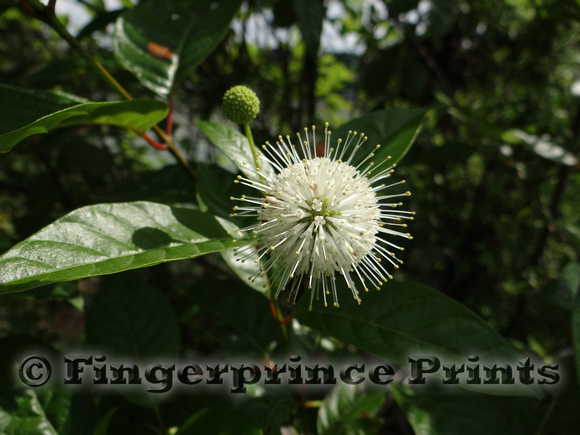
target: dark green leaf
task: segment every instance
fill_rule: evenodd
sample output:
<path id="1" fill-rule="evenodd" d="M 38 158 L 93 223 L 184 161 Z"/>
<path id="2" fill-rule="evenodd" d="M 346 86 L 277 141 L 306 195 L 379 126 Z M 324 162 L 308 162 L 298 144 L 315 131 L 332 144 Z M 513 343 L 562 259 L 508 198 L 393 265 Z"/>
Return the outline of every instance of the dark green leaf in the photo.
<path id="1" fill-rule="evenodd" d="M 503 397 L 483 395 L 465 391 L 459 391 L 455 388 L 451 391 L 428 392 L 417 389 L 411 389 L 398 384 L 392 384 L 393 394 L 398 404 L 406 415 L 409 422 L 417 435 L 450 434 L 472 434 L 476 435 L 501 434 L 527 434 L 538 433 L 534 429 L 538 427 L 538 419 L 540 407 L 540 402 L 532 399 L 519 397 Z"/>
<path id="2" fill-rule="evenodd" d="M 228 157 L 229 157 L 239 170 L 248 178 L 254 180 L 259 179 L 254 171 L 255 166 L 249 142 L 245 136 L 233 128 L 223 124 L 205 121 L 196 121 L 202 131 L 212 144 L 214 145 Z M 271 172 L 273 168 L 267 167 L 261 168 L 267 173 Z"/>
<path id="3" fill-rule="evenodd" d="M 363 133 L 369 138 L 359 150 L 353 161 L 355 165 L 364 159 L 370 152 L 374 152 L 374 161 L 378 163 L 390 156 L 392 163 L 398 163 L 407 152 L 412 144 L 427 109 L 391 109 L 376 112 L 350 121 L 332 132 L 332 143 L 341 138 L 345 140 L 349 130 L 355 131 L 359 134 Z M 378 143 L 382 146 L 379 150 L 373 151 Z"/>
<path id="4" fill-rule="evenodd" d="M 87 340 L 91 346 L 140 362 L 150 362 L 151 358 L 166 357 L 175 359 L 179 351 L 179 331 L 176 318 L 170 304 L 161 292 L 139 279 L 137 274 L 132 272 L 103 280 L 99 290 L 87 314 L 86 325 Z"/>
<path id="5" fill-rule="evenodd" d="M 374 419 L 372 416 L 379 408 L 384 399 L 385 392 L 381 391 L 371 393 L 365 392 L 359 386 L 343 384 L 339 384 L 326 396 L 318 412 L 317 425 L 318 434 L 354 434 L 374 432 L 378 430 L 377 424 L 379 423 L 378 419 Z"/>
<path id="6" fill-rule="evenodd" d="M 185 423 L 178 431 L 176 435 L 218 434 L 223 435 L 258 435 L 263 433 L 256 421 L 244 412 L 228 408 L 207 408 L 196 413 L 190 418 Z"/>
<path id="7" fill-rule="evenodd" d="M 539 434 L 563 434 L 568 433 L 570 428 L 580 427 L 580 413 L 577 412 L 580 407 L 580 386 L 578 379 L 573 370 L 573 362 L 567 359 L 560 362 L 560 367 L 563 374 L 566 374 L 565 383 L 560 391 L 552 397 L 551 401 L 545 403 L 541 412 L 542 417 L 541 422 L 534 433 Z"/>
<path id="8" fill-rule="evenodd" d="M 179 354 L 180 338 L 177 320 L 171 306 L 162 293 L 139 278 L 138 274 L 134 272 L 103 280 L 99 290 L 87 314 L 86 325 L 87 340 L 90 345 L 105 355 L 109 364 L 136 364 L 140 378 L 144 379 L 146 367 L 161 363 L 174 364 Z M 162 391 L 166 387 L 164 383 L 152 384 L 144 380 L 137 386 L 121 385 L 117 391 L 132 402 L 145 406 L 152 406 L 157 399 L 164 399 L 163 394 L 155 394 L 148 390 Z M 172 384 L 166 386 L 171 388 Z"/>
<path id="9" fill-rule="evenodd" d="M 55 282 L 68 281 L 91 276 L 115 273 L 127 270 L 151 266 L 164 262 L 195 257 L 209 253 L 223 250 L 233 246 L 233 241 L 214 217 L 196 210 L 168 206 L 147 202 L 103 204 L 84 207 L 66 215 L 17 245 L 0 257 L 0 293 L 5 293 L 25 290 Z"/>
<path id="10" fill-rule="evenodd" d="M 433 289 L 419 284 L 393 281 L 388 282 L 378 291 L 371 291 L 362 295 L 362 305 L 357 305 L 349 295 L 349 291 L 341 280 L 337 280 L 339 296 L 342 300 L 339 308 L 325 308 L 320 301 L 309 311 L 310 295 L 303 296 L 294 315 L 302 324 L 351 344 L 388 362 L 407 365 L 409 356 L 434 355 L 442 364 L 466 363 L 469 355 L 478 355 L 481 361 L 493 363 L 516 363 L 520 358 L 512 347 L 480 318 L 462 305 Z M 511 385 L 468 385 L 463 382 L 464 387 L 493 394 L 531 395 L 535 397 L 539 394 L 535 388 L 517 384 Z"/>
<path id="11" fill-rule="evenodd" d="M 213 51 L 229 30 L 229 24 L 241 4 L 241 0 L 229 0 L 217 3 L 198 0 L 186 2 L 169 0 L 161 2 L 153 1 L 143 2 L 126 12 L 117 20 L 114 41 L 115 54 L 122 66 L 130 71 L 140 80 L 143 85 L 160 95 L 165 96 L 169 94 L 177 83 L 185 77 Z"/>
<path id="12" fill-rule="evenodd" d="M 155 125 L 167 115 L 168 108 L 164 103 L 153 100 L 139 100 L 116 102 L 80 103 L 68 97 L 55 94 L 43 93 L 36 95 L 36 91 L 22 90 L 2 85 L 0 89 L 0 106 L 3 110 L 0 123 L 0 148 L 0 152 L 8 152 L 20 141 L 34 134 L 44 133 L 59 127 L 87 124 L 106 124 L 144 131 Z"/>
<path id="13" fill-rule="evenodd" d="M 222 342 L 224 351 L 229 352 L 235 355 L 243 354 L 255 355 L 259 357 L 271 356 L 275 349 L 279 349 L 283 342 L 283 338 L 280 325 L 273 317 L 270 310 L 269 301 L 262 295 L 252 290 L 239 281 L 232 281 L 210 280 L 195 287 L 194 300 L 201 305 L 203 312 L 210 313 L 214 323 L 212 331 L 218 335 L 218 339 Z"/>

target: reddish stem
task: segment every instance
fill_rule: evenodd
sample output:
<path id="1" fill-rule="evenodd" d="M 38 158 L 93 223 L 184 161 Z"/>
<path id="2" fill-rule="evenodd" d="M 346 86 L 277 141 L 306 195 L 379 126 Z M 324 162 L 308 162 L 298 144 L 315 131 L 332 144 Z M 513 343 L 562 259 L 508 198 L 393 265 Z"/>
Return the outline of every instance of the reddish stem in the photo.
<path id="1" fill-rule="evenodd" d="M 154 140 L 149 136 L 145 133 L 141 134 L 141 136 L 153 147 L 158 150 L 166 150 L 167 148 L 167 146 L 163 144 L 159 143 Z"/>
<path id="2" fill-rule="evenodd" d="M 30 16 L 35 17 L 36 17 L 36 11 L 24 0 L 19 0 L 20 5 L 21 5 Z"/>
<path id="3" fill-rule="evenodd" d="M 292 315 L 290 315 L 286 316 L 283 320 L 282 318 L 281 324 L 283 325 L 287 325 L 292 319 Z"/>
<path id="4" fill-rule="evenodd" d="M 55 9 L 56 1 L 58 0 L 49 0 L 49 2 L 47 6 L 47 15 L 50 16 L 55 16 Z"/>
<path id="5" fill-rule="evenodd" d="M 272 315 L 276 320 L 278 318 L 276 310 L 276 308 L 273 301 L 271 299 L 270 302 L 270 307 Z"/>

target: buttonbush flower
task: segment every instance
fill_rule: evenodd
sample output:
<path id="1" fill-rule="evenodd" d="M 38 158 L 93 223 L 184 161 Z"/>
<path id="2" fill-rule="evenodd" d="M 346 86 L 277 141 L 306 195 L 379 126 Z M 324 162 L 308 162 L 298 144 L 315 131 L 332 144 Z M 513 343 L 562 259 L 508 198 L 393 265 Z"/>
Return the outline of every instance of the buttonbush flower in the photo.
<path id="1" fill-rule="evenodd" d="M 275 145 L 265 142 L 257 160 L 261 167 L 274 170 L 248 169 L 249 179 L 239 175 L 235 181 L 256 189 L 261 195 L 253 197 L 243 195 L 239 198 L 230 198 L 242 202 L 233 208 L 233 216 L 251 215 L 257 218 L 257 223 L 240 231 L 251 234 L 251 242 L 237 249 L 236 254 L 242 262 L 258 254 L 260 258 L 253 260 L 263 262 L 262 272 L 267 272 L 276 264 L 283 266 L 278 269 L 276 298 L 291 282 L 289 299 L 294 294 L 294 303 L 302 282 L 311 290 L 310 308 L 315 294 L 321 294 L 326 307 L 330 297 L 334 306 L 338 306 L 336 275 L 342 275 L 355 300 L 360 304 L 359 287 L 367 291 L 370 286 L 378 289 L 391 277 L 388 268 L 398 268 L 401 263 L 393 251 L 403 251 L 401 247 L 391 241 L 392 236 L 412 239 L 411 235 L 400 230 L 406 227 L 405 220 L 412 220 L 414 212 L 397 210 L 402 204 L 398 198 L 410 195 L 409 191 L 389 194 L 383 192 L 406 182 L 400 181 L 387 185 L 383 182 L 393 174 L 395 164 L 387 164 L 388 159 L 375 164 L 372 151 L 354 167 L 353 161 L 358 150 L 367 139 L 366 135 L 351 131 L 343 142 L 340 138 L 335 146 L 331 145 L 331 132 L 326 123 L 323 143 L 317 146 L 315 126 L 311 131 L 304 129 L 304 136 L 297 132 L 298 147 L 294 145 L 289 136 L 279 138 Z"/>

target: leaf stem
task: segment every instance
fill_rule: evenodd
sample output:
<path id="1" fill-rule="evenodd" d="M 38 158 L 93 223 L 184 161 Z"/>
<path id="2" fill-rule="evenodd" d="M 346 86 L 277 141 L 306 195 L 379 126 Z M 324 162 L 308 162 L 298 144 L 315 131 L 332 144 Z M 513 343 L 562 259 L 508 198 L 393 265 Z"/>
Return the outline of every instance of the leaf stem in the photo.
<path id="1" fill-rule="evenodd" d="M 53 29 L 69 44 L 108 85 L 126 100 L 133 100 L 133 98 L 125 88 L 94 58 L 66 28 L 58 19 L 54 13 L 54 7 L 55 1 L 51 0 L 48 8 L 36 0 L 20 0 L 21 5 L 26 9 L 29 14 L 38 18 L 46 23 Z M 195 182 L 196 176 L 195 172 L 184 157 L 176 147 L 172 137 L 173 100 L 170 95 L 169 100 L 168 134 L 158 126 L 152 127 L 155 131 L 188 174 Z M 138 132 L 148 143 L 158 149 L 165 149 L 163 145 L 158 143 L 142 132 Z"/>
<path id="2" fill-rule="evenodd" d="M 129 100 L 133 99 L 126 89 L 86 50 L 79 42 L 76 38 L 71 35 L 63 24 L 58 19 L 54 14 L 45 13 L 42 19 L 54 30 L 79 54 L 86 60 L 89 65 L 109 86 L 120 94 L 124 99 Z"/>
<path id="3" fill-rule="evenodd" d="M 254 161 L 255 166 L 258 172 L 260 171 L 260 166 L 259 162 L 258 155 L 251 131 L 251 130 L 248 123 L 243 124 L 243 125 L 246 136 L 250 145 L 251 150 Z M 260 173 L 261 179 L 262 177 Z"/>

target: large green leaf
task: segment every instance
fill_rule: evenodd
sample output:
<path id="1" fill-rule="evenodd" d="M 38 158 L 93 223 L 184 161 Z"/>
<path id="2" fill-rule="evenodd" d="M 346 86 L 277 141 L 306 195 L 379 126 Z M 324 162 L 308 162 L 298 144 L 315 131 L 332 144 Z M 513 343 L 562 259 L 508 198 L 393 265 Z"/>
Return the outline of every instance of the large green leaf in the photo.
<path id="1" fill-rule="evenodd" d="M 246 356 L 271 357 L 274 350 L 279 350 L 284 340 L 280 325 L 272 316 L 268 300 L 261 294 L 251 289 L 238 281 L 227 281 L 214 279 L 200 283 L 194 290 L 193 299 L 202 307 L 202 312 L 210 314 L 213 323 L 212 331 L 220 341 L 224 352 L 238 356 L 242 354 Z"/>
<path id="2" fill-rule="evenodd" d="M 69 96 L 45 92 L 26 90 L 0 85 L 0 152 L 8 152 L 18 143 L 27 137 L 35 134 L 44 133 L 59 127 L 87 124 L 107 124 L 144 131 L 155 125 L 167 115 L 168 108 L 163 102 L 152 100 L 139 100 L 116 102 L 88 102 L 79 104 L 79 100 Z"/>
<path id="3" fill-rule="evenodd" d="M 232 247 L 235 243 L 213 216 L 196 210 L 174 207 L 148 202 L 91 205 L 78 209 L 59 219 L 11 249 L 0 257 L 0 293 L 20 291 L 56 282 L 73 280 L 85 277 L 108 274 L 144 267 L 175 260 L 191 258 Z"/>
<path id="4" fill-rule="evenodd" d="M 137 273 L 133 272 L 107 279 L 103 281 L 86 317 L 87 342 L 97 351 L 106 355 L 108 364 L 135 363 L 142 379 L 147 369 L 157 364 L 164 364 L 168 367 L 175 363 L 179 353 L 180 341 L 179 329 L 176 318 L 171 306 L 163 294 L 145 281 L 140 279 Z M 173 387 L 171 383 L 143 381 L 135 385 L 128 385 L 129 379 L 127 373 L 125 385 L 120 385 L 117 391 L 131 402 L 148 407 L 154 407 L 157 400 L 164 399 L 162 392 Z"/>
<path id="5" fill-rule="evenodd" d="M 339 308 L 326 308 L 319 300 L 310 311 L 310 295 L 303 296 L 294 315 L 302 324 L 351 344 L 390 363 L 400 364 L 410 368 L 409 357 L 418 358 L 429 356 L 437 357 L 441 365 L 431 380 L 441 385 L 443 379 L 435 377 L 443 374 L 443 365 L 460 364 L 469 364 L 468 357 L 476 354 L 481 362 L 516 365 L 522 359 L 508 343 L 479 317 L 459 303 L 431 288 L 420 284 L 391 281 L 383 286 L 381 291 L 370 291 L 362 296 L 362 302 L 359 306 L 349 295 L 349 291 L 339 278 L 337 282 L 341 304 Z M 531 395 L 535 397 L 539 394 L 535 388 L 519 384 L 517 380 L 513 385 L 467 385 L 464 380 L 461 385 L 467 388 L 498 395 Z"/>
<path id="6" fill-rule="evenodd" d="M 426 392 L 419 389 L 411 389 L 398 384 L 393 384 L 392 389 L 394 397 L 406 416 L 416 435 L 453 434 L 462 434 L 485 435 L 492 434 L 503 435 L 545 433 L 551 432 L 536 432 L 539 422 L 540 402 L 529 398 L 519 397 L 501 397 L 477 394 L 472 392 L 452 390 L 436 392 L 432 391 Z"/>
<path id="7" fill-rule="evenodd" d="M 166 357 L 177 358 L 179 350 L 179 330 L 176 318 L 170 304 L 161 292 L 150 285 L 144 280 L 139 279 L 137 272 L 128 272 L 124 274 L 103 280 L 91 306 L 87 313 L 86 324 L 87 339 L 89 344 L 101 350 L 111 352 L 116 355 L 133 358 L 140 362 L 151 362 L 150 358 Z"/>
<path id="8" fill-rule="evenodd" d="M 229 0 L 222 2 L 209 2 L 201 0 L 187 1 L 168 0 L 163 2 L 155 1 L 143 2 L 126 12 L 117 20 L 114 41 L 115 54 L 121 65 L 133 73 L 143 85 L 160 95 L 165 96 L 172 92 L 173 87 L 198 65 L 213 51 L 229 30 L 229 24 L 241 4 L 241 0 Z"/>
<path id="9" fill-rule="evenodd" d="M 349 130 L 364 134 L 369 138 L 358 151 L 353 161 L 354 165 L 363 160 L 370 152 L 374 152 L 374 161 L 379 162 L 390 156 L 392 164 L 399 162 L 407 152 L 412 144 L 427 109 L 392 109 L 375 112 L 353 120 L 332 131 L 333 144 L 338 138 L 346 139 Z M 379 150 L 373 151 L 378 143 L 382 146 Z"/>

